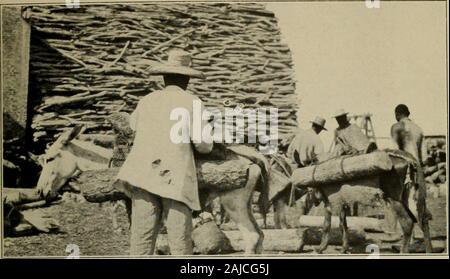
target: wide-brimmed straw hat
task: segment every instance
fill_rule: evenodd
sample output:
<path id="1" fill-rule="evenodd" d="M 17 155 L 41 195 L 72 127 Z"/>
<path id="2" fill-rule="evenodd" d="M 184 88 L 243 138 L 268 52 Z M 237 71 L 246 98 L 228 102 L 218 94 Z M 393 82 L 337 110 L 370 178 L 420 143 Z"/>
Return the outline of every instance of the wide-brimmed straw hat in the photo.
<path id="1" fill-rule="evenodd" d="M 333 116 L 335 118 L 346 115 L 350 114 L 343 109 L 338 109 L 340 110 L 337 110 Z"/>
<path id="2" fill-rule="evenodd" d="M 185 75 L 187 76 L 199 78 L 204 78 L 204 74 L 200 71 L 191 68 L 192 63 L 191 56 L 188 52 L 180 49 L 172 49 L 168 51 L 168 58 L 166 62 L 162 63 L 157 63 L 153 65 L 149 68 L 149 74 L 152 75 L 177 74 Z"/>
<path id="3" fill-rule="evenodd" d="M 325 127 L 326 120 L 324 118 L 317 116 L 316 117 L 314 120 L 310 121 L 311 123 L 316 125 L 320 127 L 324 130 L 327 131 L 327 129 Z"/>

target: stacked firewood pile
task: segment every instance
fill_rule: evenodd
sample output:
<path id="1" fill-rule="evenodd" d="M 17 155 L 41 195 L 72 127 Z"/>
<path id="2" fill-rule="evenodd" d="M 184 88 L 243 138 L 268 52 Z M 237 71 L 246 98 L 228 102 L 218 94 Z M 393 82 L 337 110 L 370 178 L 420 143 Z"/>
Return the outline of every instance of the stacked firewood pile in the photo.
<path id="1" fill-rule="evenodd" d="M 24 14 L 33 27 L 30 66 L 31 92 L 35 107 L 32 125 L 34 142 L 49 143 L 63 131 L 77 124 L 86 124 L 86 133 L 103 136 L 110 133 L 110 127 L 104 118 L 116 111 L 132 112 L 141 97 L 162 87 L 162 78 L 149 76 L 146 71 L 157 61 L 165 61 L 168 47 L 179 47 L 193 53 L 193 67 L 204 72 L 206 80 L 193 79 L 188 89 L 202 99 L 207 107 L 215 107 L 222 111 L 227 107 L 233 108 L 237 106 L 245 108 L 278 107 L 278 129 L 281 135 L 288 134 L 297 126 L 296 119 L 297 104 L 290 49 L 281 42 L 281 35 L 274 14 L 259 4 L 206 4 L 202 3 L 190 4 L 113 5 L 84 5 L 79 8 L 68 8 L 64 6 L 43 6 L 30 8 Z M 267 117 L 266 124 L 271 120 Z"/>
<path id="2" fill-rule="evenodd" d="M 427 155 L 424 159 L 425 168 L 424 169 L 425 178 L 428 183 L 441 184 L 446 182 L 446 143 L 445 138 L 439 138 L 433 139 L 433 138 L 426 140 L 425 144 Z"/>

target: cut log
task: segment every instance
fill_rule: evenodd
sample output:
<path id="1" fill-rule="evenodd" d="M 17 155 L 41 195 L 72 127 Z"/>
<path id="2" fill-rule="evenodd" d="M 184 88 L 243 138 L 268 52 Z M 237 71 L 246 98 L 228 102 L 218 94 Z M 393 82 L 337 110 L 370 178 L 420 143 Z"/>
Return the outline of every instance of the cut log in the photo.
<path id="1" fill-rule="evenodd" d="M 346 218 L 348 227 L 355 230 L 376 233 L 380 233 L 384 232 L 384 221 L 376 218 L 366 217 L 358 217 L 350 216 Z M 292 228 L 309 228 L 313 227 L 318 229 L 322 228 L 324 220 L 324 216 L 318 216 L 302 215 Z M 237 225 L 233 222 L 221 224 L 221 229 L 225 231 L 238 230 Z M 332 222 L 331 224 L 332 228 L 339 228 L 339 218 L 335 216 L 332 216 Z M 263 229 L 274 229 L 274 223 L 270 217 L 266 222 L 267 227 Z M 258 227 L 263 227 L 263 219 L 257 219 Z"/>
<path id="2" fill-rule="evenodd" d="M 3 188 L 3 198 L 5 203 L 9 203 L 13 205 L 17 205 L 27 203 L 39 201 L 43 199 L 41 195 L 38 193 L 37 189 L 19 188 Z"/>
<path id="3" fill-rule="evenodd" d="M 321 240 L 321 233 L 319 230 L 312 228 L 306 229 L 285 229 L 263 230 L 264 236 L 263 247 L 263 251 L 275 251 L 291 253 L 297 253 L 302 251 L 303 245 L 319 245 Z M 245 251 L 245 244 L 240 231 L 225 231 L 224 233 L 230 241 L 232 248 L 236 251 Z M 366 245 L 366 236 L 363 231 L 349 230 L 349 237 L 350 245 Z M 169 254 L 169 248 L 167 236 L 166 234 L 159 234 L 157 242 L 157 250 L 162 254 Z M 339 229 L 332 229 L 330 235 L 330 245 L 342 245 L 342 236 Z M 303 235 L 303 244 L 301 240 Z"/>
<path id="4" fill-rule="evenodd" d="M 382 151 L 377 151 L 377 152 L 349 157 L 341 157 L 327 161 L 317 165 L 294 170 L 291 179 L 294 186 L 303 187 L 307 186 L 312 187 L 328 184 L 346 181 L 359 178 L 375 176 L 393 169 L 393 164 L 387 153 Z"/>
<path id="5" fill-rule="evenodd" d="M 322 237 L 322 230 L 319 228 L 310 227 L 312 228 L 302 228 L 298 229 L 298 234 L 303 235 L 303 240 L 305 245 L 319 245 L 321 241 Z M 363 230 L 353 229 L 349 228 L 348 233 L 349 240 L 349 244 L 353 246 L 366 244 L 366 234 Z M 340 228 L 331 228 L 330 233 L 330 240 L 329 245 L 342 245 L 342 234 Z"/>
<path id="6" fill-rule="evenodd" d="M 58 221 L 46 215 L 42 212 L 38 210 L 29 210 L 21 212 L 23 216 L 23 220 L 29 223 L 30 224 L 39 231 L 49 233 L 47 232 L 59 230 L 60 227 Z"/>
<path id="7" fill-rule="evenodd" d="M 248 168 L 252 163 L 244 157 L 233 156 L 227 160 L 200 160 L 196 161 L 199 189 L 204 190 L 224 191 L 241 188 L 245 187 L 248 175 Z M 126 197 L 124 193 L 116 189 L 112 184 L 115 183 L 119 168 L 110 168 L 110 169 L 86 171 L 82 173 L 75 179 L 69 182 L 71 186 L 78 187 L 88 202 L 101 202 L 125 199 Z"/>
<path id="8" fill-rule="evenodd" d="M 19 211 L 16 209 L 12 209 L 14 210 L 9 212 L 7 217 L 5 217 L 5 233 L 8 235 L 18 236 L 33 235 L 40 232 L 46 232 L 46 233 L 59 230 L 59 226 L 58 222 L 54 219 L 47 216 L 39 210 L 31 210 Z"/>
<path id="9" fill-rule="evenodd" d="M 436 165 L 432 166 L 425 167 L 424 172 L 425 175 L 427 176 L 432 174 L 438 170 L 438 166 Z"/>
<path id="10" fill-rule="evenodd" d="M 16 209 L 21 210 L 25 210 L 38 208 L 43 207 L 49 204 L 48 203 L 46 200 L 41 200 L 37 201 L 28 203 L 21 204 L 16 206 Z"/>
<path id="11" fill-rule="evenodd" d="M 251 163 L 248 159 L 236 156 L 233 156 L 227 160 L 197 160 L 196 163 L 199 189 L 213 189 L 221 191 L 225 191 L 245 187 L 248 176 L 248 168 Z"/>
<path id="12" fill-rule="evenodd" d="M 108 92 L 104 91 L 99 93 L 86 96 L 83 95 L 81 96 L 76 95 L 72 97 L 55 97 L 51 99 L 47 99 L 46 103 L 40 108 L 43 109 L 48 109 L 54 106 L 59 106 L 73 104 L 82 102 L 86 102 L 93 99 L 104 97 L 110 97 L 118 94 L 112 92 Z"/>
<path id="13" fill-rule="evenodd" d="M 446 176 L 444 173 L 443 175 L 439 175 L 438 180 L 437 178 L 437 183 L 441 184 L 446 182 Z"/>
<path id="14" fill-rule="evenodd" d="M 441 175 L 445 175 L 446 171 L 445 169 L 441 169 L 437 171 L 428 177 L 431 182 L 432 180 L 432 183 L 440 183 L 439 178 Z"/>
<path id="15" fill-rule="evenodd" d="M 17 227 L 12 228 L 11 235 L 14 236 L 27 236 L 36 234 L 38 231 L 34 226 L 27 222 L 23 222 L 16 226 Z"/>
<path id="16" fill-rule="evenodd" d="M 195 246 L 194 252 L 201 254 L 223 254 L 228 253 L 233 251 L 229 240 L 223 232 L 218 227 L 214 221 L 211 220 L 204 223 L 199 224 L 192 232 L 192 238 Z"/>
<path id="17" fill-rule="evenodd" d="M 263 247 L 263 251 L 274 251 L 295 252 L 299 252 L 301 247 L 301 231 L 294 229 L 287 229 L 285 230 L 263 230 L 264 236 Z M 245 251 L 245 242 L 240 231 L 225 231 L 226 236 L 228 237 L 232 246 L 234 250 L 239 251 Z"/>
<path id="18" fill-rule="evenodd" d="M 374 232 L 384 232 L 383 225 L 383 221 L 379 219 L 375 218 L 365 217 L 356 217 L 350 216 L 352 217 L 347 217 L 347 224 L 349 228 L 359 231 Z M 320 228 L 323 226 L 324 216 L 314 216 L 304 215 L 300 216 L 299 227 L 315 227 Z M 331 224 L 332 228 L 339 228 L 339 217 L 332 216 L 332 220 Z"/>

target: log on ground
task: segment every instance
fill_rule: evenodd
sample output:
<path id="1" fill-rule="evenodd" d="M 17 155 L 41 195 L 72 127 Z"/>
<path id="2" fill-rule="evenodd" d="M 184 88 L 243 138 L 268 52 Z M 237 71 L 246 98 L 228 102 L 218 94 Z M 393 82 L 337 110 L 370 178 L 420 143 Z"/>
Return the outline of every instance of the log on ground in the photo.
<path id="1" fill-rule="evenodd" d="M 263 230 L 264 235 L 263 250 L 266 251 L 301 252 L 302 238 L 303 237 L 303 245 L 316 245 L 320 244 L 322 234 L 320 228 L 301 228 L 297 229 L 267 229 Z M 228 238 L 234 250 L 239 251 L 244 251 L 245 247 L 245 242 L 240 231 L 223 231 Z M 349 239 L 350 245 L 356 245 L 365 243 L 365 232 L 360 230 L 349 229 Z M 332 228 L 330 234 L 330 245 L 342 245 L 342 234 L 338 228 Z"/>
<path id="2" fill-rule="evenodd" d="M 346 218 L 348 227 L 357 231 L 376 232 L 384 232 L 382 220 L 376 218 L 364 217 L 355 217 L 351 216 Z M 324 217 L 320 216 L 314 216 L 304 215 L 300 217 L 299 223 L 300 227 L 316 227 L 321 228 L 323 225 Z M 339 217 L 332 216 L 331 224 L 332 228 L 339 228 Z"/>
<path id="3" fill-rule="evenodd" d="M 371 232 L 376 233 L 380 233 L 384 232 L 384 221 L 376 218 L 351 216 L 347 218 L 347 224 L 349 228 L 359 231 Z M 317 216 L 303 215 L 299 217 L 299 221 L 294 224 L 291 228 L 308 228 L 312 227 L 320 229 L 323 226 L 324 218 L 323 216 Z M 264 227 L 263 220 L 259 219 L 256 220 L 259 227 L 266 229 L 274 229 L 275 227 L 273 220 L 273 218 L 268 218 L 266 221 L 266 227 Z M 221 224 L 221 229 L 225 231 L 229 231 L 238 230 L 237 225 L 233 222 Z M 332 228 L 339 228 L 339 217 L 332 216 L 332 220 L 331 224 Z"/>
<path id="4" fill-rule="evenodd" d="M 308 228 L 306 229 L 283 229 L 263 230 L 264 236 L 263 247 L 263 251 L 275 251 L 291 253 L 301 252 L 302 244 L 301 240 L 303 235 L 303 245 L 319 245 L 321 240 L 321 232 L 315 228 Z M 225 234 L 230 241 L 232 248 L 237 252 L 241 252 L 245 250 L 245 242 L 240 231 L 224 231 Z M 170 252 L 168 240 L 166 234 L 162 234 L 158 236 L 156 251 L 161 254 L 169 254 Z M 350 245 L 365 244 L 365 234 L 361 231 L 350 230 Z M 342 236 L 338 229 L 332 229 L 330 233 L 330 245 L 342 245 Z"/>
<path id="5" fill-rule="evenodd" d="M 13 205 L 17 205 L 27 203 L 39 201 L 43 199 L 41 195 L 38 193 L 37 189 L 19 188 L 3 188 L 3 196 L 4 202 L 9 203 Z"/>

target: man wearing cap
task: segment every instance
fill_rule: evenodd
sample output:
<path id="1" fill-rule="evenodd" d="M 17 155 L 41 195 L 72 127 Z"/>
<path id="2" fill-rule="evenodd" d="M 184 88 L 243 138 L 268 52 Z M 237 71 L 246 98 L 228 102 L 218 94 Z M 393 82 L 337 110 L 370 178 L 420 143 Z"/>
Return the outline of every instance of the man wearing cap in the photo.
<path id="1" fill-rule="evenodd" d="M 200 210 L 197 179 L 193 153 L 194 149 L 201 153 L 207 153 L 211 152 L 213 145 L 211 138 L 198 140 L 192 140 L 193 103 L 200 100 L 186 91 L 190 77 L 203 78 L 203 73 L 190 68 L 191 61 L 189 53 L 179 49 L 173 49 L 168 52 L 168 62 L 150 68 L 150 75 L 163 75 L 165 86 L 163 90 L 155 91 L 142 98 L 130 118 L 130 126 L 136 132 L 133 146 L 117 177 L 118 181 L 125 182 L 114 185 L 129 195 L 132 201 L 130 255 L 150 255 L 154 253 L 156 239 L 165 219 L 171 255 L 192 254 L 192 210 Z M 189 121 L 183 121 L 183 128 L 190 130 L 190 142 L 174 143 L 171 137 L 171 131 L 176 121 L 171 120 L 171 113 L 176 109 L 181 108 L 189 113 Z M 202 127 L 208 123 L 203 122 Z"/>
<path id="2" fill-rule="evenodd" d="M 299 129 L 289 146 L 286 155 L 288 162 L 292 168 L 302 168 L 316 163 L 320 160 L 320 156 L 324 153 L 324 146 L 319 136 L 318 136 L 322 130 L 327 130 L 325 127 L 326 120 L 323 118 L 318 116 L 312 121 L 309 122 L 312 123 L 311 128 L 307 130 Z M 291 187 L 288 187 L 279 193 L 273 200 L 275 215 L 275 228 L 287 228 L 286 216 L 285 213 L 286 207 L 293 193 Z M 313 206 L 307 194 L 301 198 L 301 208 L 304 214 Z M 308 189 L 310 193 L 312 189 Z"/>
<path id="3" fill-rule="evenodd" d="M 375 143 L 370 141 L 369 139 L 356 124 L 351 124 L 348 119 L 348 112 L 340 108 L 333 117 L 335 118 L 338 124 L 338 128 L 336 128 L 334 138 L 334 150 L 331 152 L 333 157 L 334 156 L 351 155 L 363 153 L 369 153 L 378 148 Z"/>
<path id="4" fill-rule="evenodd" d="M 418 163 L 417 168 L 417 174 L 415 186 L 417 186 L 410 189 L 410 200 L 415 201 L 416 209 L 412 205 L 415 203 L 410 203 L 411 210 L 415 212 L 424 233 L 424 237 L 427 253 L 432 253 L 432 247 L 430 239 L 429 222 L 433 217 L 426 207 L 426 186 L 424 178 L 423 167 L 422 154 L 423 130 L 409 118 L 410 112 L 408 107 L 402 103 L 395 107 L 395 117 L 398 122 L 392 125 L 391 130 L 391 135 L 393 139 L 398 145 L 399 149 L 409 152 L 413 156 L 414 156 Z"/>

